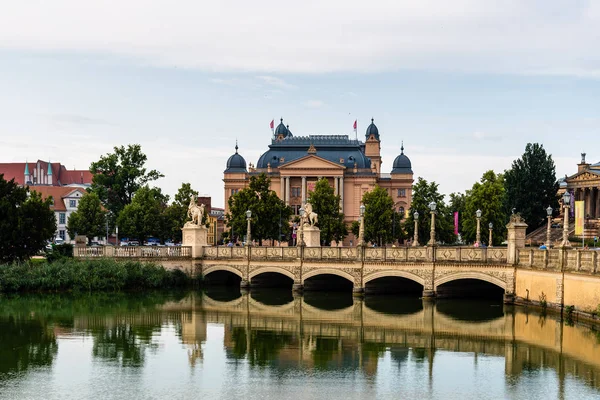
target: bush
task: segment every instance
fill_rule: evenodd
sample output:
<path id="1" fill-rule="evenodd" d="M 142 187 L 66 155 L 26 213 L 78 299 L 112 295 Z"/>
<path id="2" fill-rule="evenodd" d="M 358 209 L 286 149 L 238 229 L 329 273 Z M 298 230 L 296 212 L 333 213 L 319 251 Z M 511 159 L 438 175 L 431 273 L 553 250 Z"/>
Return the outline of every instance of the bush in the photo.
<path id="1" fill-rule="evenodd" d="M 33 262 L 16 263 L 0 265 L 0 292 L 63 291 L 106 291 L 135 290 L 180 287 L 189 285 L 194 281 L 183 272 L 178 270 L 168 271 L 162 266 L 154 264 L 130 261 L 117 261 L 112 259 L 84 260 L 62 257 L 53 262 Z"/>

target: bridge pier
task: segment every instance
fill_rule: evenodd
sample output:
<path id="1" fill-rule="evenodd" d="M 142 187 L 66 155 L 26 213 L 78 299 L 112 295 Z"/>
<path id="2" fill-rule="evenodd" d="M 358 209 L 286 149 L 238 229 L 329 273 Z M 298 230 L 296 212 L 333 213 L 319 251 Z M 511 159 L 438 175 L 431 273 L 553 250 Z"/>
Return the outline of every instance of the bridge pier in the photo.
<path id="1" fill-rule="evenodd" d="M 503 298 L 504 305 L 505 304 L 514 304 L 515 300 L 515 294 L 513 293 L 506 293 L 505 291 Z"/>
<path id="2" fill-rule="evenodd" d="M 295 282 L 292 286 L 292 292 L 297 293 L 302 293 L 304 289 L 304 285 L 301 283 L 297 283 Z"/>
<path id="3" fill-rule="evenodd" d="M 246 280 L 242 279 L 240 282 L 240 289 L 249 289 L 250 287 L 250 282 Z"/>
<path id="4" fill-rule="evenodd" d="M 365 291 L 363 287 L 358 286 L 354 286 L 352 292 L 353 292 L 353 296 L 360 297 L 361 297 L 364 295 L 364 291 Z"/>
<path id="5" fill-rule="evenodd" d="M 423 290 L 422 296 L 422 300 L 427 301 L 431 301 L 435 299 L 436 295 L 435 291 L 431 290 Z"/>

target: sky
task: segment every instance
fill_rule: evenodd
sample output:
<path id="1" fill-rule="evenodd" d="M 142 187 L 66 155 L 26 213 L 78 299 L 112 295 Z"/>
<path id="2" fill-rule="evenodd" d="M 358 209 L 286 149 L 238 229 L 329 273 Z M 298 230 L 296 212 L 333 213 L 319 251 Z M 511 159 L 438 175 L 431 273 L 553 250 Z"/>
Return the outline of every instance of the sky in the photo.
<path id="1" fill-rule="evenodd" d="M 255 164 L 271 140 L 270 120 L 282 118 L 296 137 L 312 134 L 347 134 L 354 138 L 353 123 L 357 118 L 359 140 L 373 117 L 379 129 L 383 159 L 382 172 L 389 172 L 403 142 L 415 175 L 438 183 L 441 193 L 465 192 L 489 169 L 503 173 L 523 152 L 528 142 L 541 142 L 556 162 L 557 177 L 574 174 L 583 151 L 590 162 L 600 162 L 600 1 L 566 0 L 493 1 L 473 0 L 385 0 L 357 1 L 325 0 L 296 2 L 267 0 L 198 2 L 190 0 L 22 1 L 0 0 L 0 162 L 49 160 L 82 170 L 117 146 L 139 143 L 148 157 L 147 166 L 165 174 L 156 184 L 172 197 L 184 181 L 211 198 L 214 206 L 223 206 L 223 170 L 238 140 L 240 154 Z"/>

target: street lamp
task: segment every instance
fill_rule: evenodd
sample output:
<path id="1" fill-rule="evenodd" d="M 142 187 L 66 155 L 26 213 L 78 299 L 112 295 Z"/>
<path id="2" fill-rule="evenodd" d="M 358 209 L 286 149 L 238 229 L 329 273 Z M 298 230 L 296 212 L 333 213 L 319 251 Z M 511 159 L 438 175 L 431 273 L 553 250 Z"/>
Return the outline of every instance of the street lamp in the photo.
<path id="1" fill-rule="evenodd" d="M 359 208 L 360 221 L 359 232 L 358 245 L 360 246 L 364 245 L 364 218 L 365 208 L 364 204 L 361 204 Z"/>
<path id="2" fill-rule="evenodd" d="M 418 211 L 415 211 L 413 215 L 414 221 L 414 237 L 412 245 L 414 247 L 419 246 L 418 237 L 418 223 L 419 215 Z"/>
<path id="3" fill-rule="evenodd" d="M 299 210 L 300 216 L 300 225 L 298 233 L 299 238 L 297 240 L 297 245 L 300 245 L 301 247 L 305 245 L 304 240 L 303 234 L 304 218 L 305 209 L 302 206 Z"/>
<path id="4" fill-rule="evenodd" d="M 252 214 L 251 210 L 247 210 L 246 212 L 247 224 L 247 237 L 246 241 L 248 246 L 252 245 L 251 244 L 251 220 Z"/>
<path id="5" fill-rule="evenodd" d="M 546 244 L 547 248 L 550 248 L 551 240 L 551 222 L 553 211 L 552 207 L 550 206 L 546 208 L 548 223 L 547 221 L 547 225 Z"/>
<path id="6" fill-rule="evenodd" d="M 572 247 L 568 239 L 569 228 L 568 223 L 569 225 L 569 211 L 571 200 L 571 196 L 568 190 L 563 194 L 562 200 L 563 200 L 564 215 L 563 230 L 563 238 L 560 246 L 564 248 L 568 247 Z"/>
<path id="7" fill-rule="evenodd" d="M 493 239 L 492 235 L 493 229 L 493 224 L 491 221 L 488 226 L 489 228 L 489 236 L 488 247 L 492 247 L 493 245 Z"/>
<path id="8" fill-rule="evenodd" d="M 482 212 L 479 208 L 476 212 L 477 225 L 476 234 L 476 241 L 475 245 L 476 247 L 480 247 L 481 246 L 480 229 L 480 223 Z"/>
<path id="9" fill-rule="evenodd" d="M 431 220 L 430 239 L 427 245 L 434 246 L 436 245 L 435 234 L 435 223 L 436 207 L 436 203 L 432 201 L 432 202 L 429 203 L 429 206 L 431 214 Z"/>

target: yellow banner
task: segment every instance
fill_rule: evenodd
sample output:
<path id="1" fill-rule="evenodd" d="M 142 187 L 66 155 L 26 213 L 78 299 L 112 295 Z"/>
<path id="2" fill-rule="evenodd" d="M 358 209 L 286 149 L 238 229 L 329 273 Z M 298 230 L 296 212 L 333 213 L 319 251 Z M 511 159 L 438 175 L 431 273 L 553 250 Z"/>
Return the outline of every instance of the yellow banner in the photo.
<path id="1" fill-rule="evenodd" d="M 584 227 L 584 201 L 576 201 L 575 204 L 575 235 L 578 236 L 583 235 Z"/>

